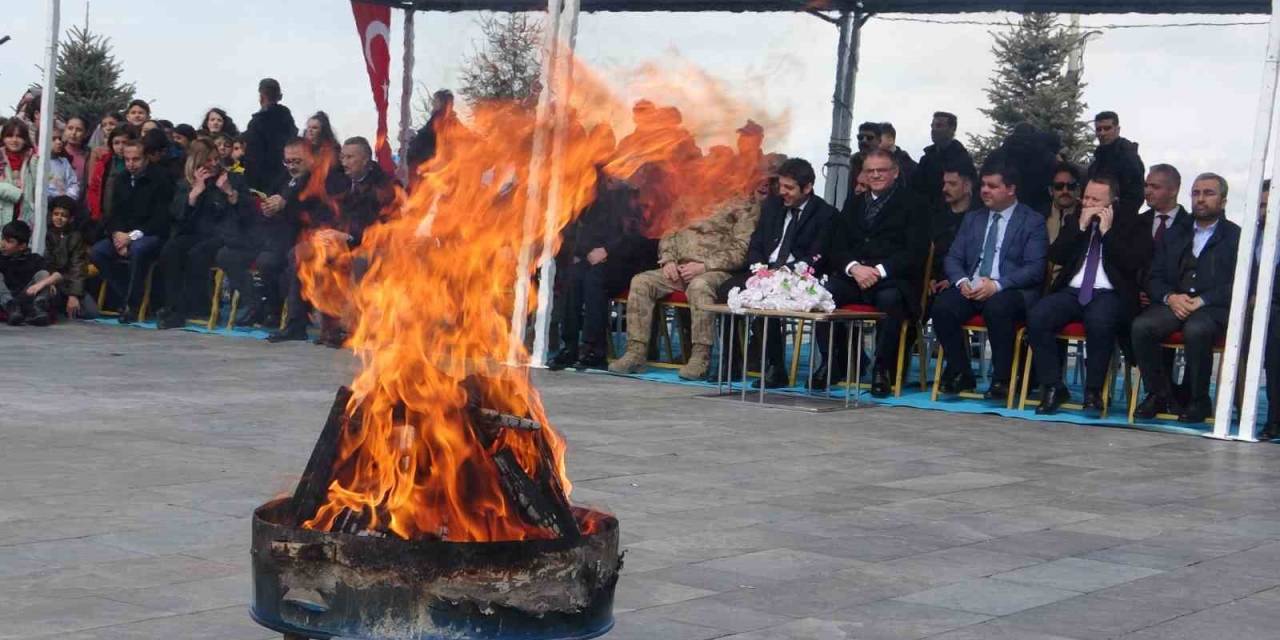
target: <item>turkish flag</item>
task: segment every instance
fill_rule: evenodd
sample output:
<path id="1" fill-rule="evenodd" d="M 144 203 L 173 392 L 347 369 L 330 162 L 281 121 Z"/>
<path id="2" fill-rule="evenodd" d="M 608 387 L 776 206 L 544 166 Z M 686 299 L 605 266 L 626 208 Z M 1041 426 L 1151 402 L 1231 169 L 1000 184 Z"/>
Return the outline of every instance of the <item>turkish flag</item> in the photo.
<path id="1" fill-rule="evenodd" d="M 387 117 L 389 98 L 390 53 L 389 48 L 391 10 L 390 6 L 369 4 L 352 0 L 352 7 L 358 33 L 361 39 L 362 47 L 378 117 L 376 140 L 374 144 L 375 153 L 380 166 L 391 175 L 395 170 L 387 137 L 388 133 Z"/>

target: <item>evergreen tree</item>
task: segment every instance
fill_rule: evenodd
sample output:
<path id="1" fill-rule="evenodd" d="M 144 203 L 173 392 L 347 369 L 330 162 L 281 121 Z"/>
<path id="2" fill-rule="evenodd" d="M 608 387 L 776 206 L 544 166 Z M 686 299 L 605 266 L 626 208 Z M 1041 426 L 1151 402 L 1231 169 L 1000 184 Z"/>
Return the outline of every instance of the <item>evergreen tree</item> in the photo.
<path id="1" fill-rule="evenodd" d="M 71 27 L 66 40 L 60 45 L 56 74 L 58 92 L 56 98 L 57 112 L 65 117 L 78 116 L 89 118 L 93 124 L 106 113 L 122 111 L 134 96 L 135 84 L 121 82 L 123 67 L 113 56 L 110 39 L 78 27 Z"/>
<path id="2" fill-rule="evenodd" d="M 1082 100 L 1084 84 L 1066 72 L 1068 59 L 1078 37 L 1057 23 L 1056 14 L 1026 13 L 1008 33 L 992 33 L 995 43 L 993 50 L 997 65 L 987 92 L 991 108 L 980 110 L 993 122 L 990 136 L 969 136 L 970 148 L 977 159 L 984 158 L 1001 144 L 1017 124 L 1027 122 L 1042 131 L 1057 133 L 1063 142 L 1062 155 L 1069 160 L 1081 163 L 1091 149 L 1090 128 L 1081 118 L 1087 105 Z"/>
<path id="3" fill-rule="evenodd" d="M 538 94 L 541 69 L 543 29 L 541 21 L 526 13 L 510 13 L 501 18 L 491 15 L 481 18 L 479 22 L 483 37 L 481 46 L 464 59 L 460 78 L 461 84 L 459 92 L 469 105 L 488 100 L 510 100 L 532 104 Z"/>

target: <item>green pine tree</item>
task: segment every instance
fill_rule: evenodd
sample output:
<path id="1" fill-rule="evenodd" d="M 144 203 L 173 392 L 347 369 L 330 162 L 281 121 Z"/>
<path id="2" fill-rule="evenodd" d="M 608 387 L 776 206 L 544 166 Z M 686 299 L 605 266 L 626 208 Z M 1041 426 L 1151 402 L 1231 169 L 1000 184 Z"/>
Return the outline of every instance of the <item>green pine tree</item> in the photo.
<path id="1" fill-rule="evenodd" d="M 533 104 L 538 94 L 541 69 L 543 29 L 541 21 L 527 13 L 510 13 L 501 18 L 489 14 L 478 20 L 483 38 L 472 54 L 465 57 L 460 75 L 460 94 L 469 105 L 488 100 L 508 100 Z"/>
<path id="2" fill-rule="evenodd" d="M 989 88 L 985 90 L 992 107 L 979 110 L 992 121 L 991 134 L 983 136 L 969 135 L 969 142 L 976 159 L 983 158 L 1000 145 L 1018 123 L 1027 122 L 1042 131 L 1057 132 L 1063 143 L 1062 154 L 1067 160 L 1082 162 L 1091 149 L 1090 129 L 1082 119 L 1086 105 L 1083 101 L 1084 84 L 1066 72 L 1068 58 L 1078 37 L 1059 25 L 1055 14 L 1031 13 L 1023 15 L 1008 33 L 992 33 L 995 43 L 993 50 L 997 65 Z"/>
<path id="3" fill-rule="evenodd" d="M 135 84 L 121 82 L 123 67 L 113 56 L 110 39 L 79 27 L 72 27 L 60 48 L 56 74 L 58 92 L 56 98 L 57 111 L 64 117 L 78 116 L 87 117 L 93 124 L 106 113 L 122 111 L 134 96 Z"/>

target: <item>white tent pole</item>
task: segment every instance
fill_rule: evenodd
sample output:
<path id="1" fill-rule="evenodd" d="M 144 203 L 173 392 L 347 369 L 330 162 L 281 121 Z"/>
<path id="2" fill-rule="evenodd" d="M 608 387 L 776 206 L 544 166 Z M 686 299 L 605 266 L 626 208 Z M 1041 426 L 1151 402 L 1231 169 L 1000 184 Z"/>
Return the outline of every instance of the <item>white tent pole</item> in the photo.
<path id="1" fill-rule="evenodd" d="M 1229 437 L 1236 385 L 1250 289 L 1251 272 L 1256 236 L 1256 214 L 1272 130 L 1276 104 L 1277 79 L 1280 72 L 1280 0 L 1273 0 L 1269 36 L 1256 117 L 1248 181 L 1245 186 L 1244 213 L 1239 217 L 1241 229 L 1225 348 L 1221 362 L 1213 430 L 1209 437 L 1224 439 Z M 1242 424 L 1241 435 L 1252 441 L 1252 427 Z M 1265 321 L 1269 309 L 1264 309 L 1255 319 L 1261 318 L 1265 336 Z M 1264 351 L 1264 343 L 1254 342 L 1254 351 Z M 1256 388 L 1248 388 L 1245 395 L 1256 394 Z M 1270 281 L 1266 283 L 1269 295 Z"/>
<path id="2" fill-rule="evenodd" d="M 555 71 L 554 61 L 557 54 L 563 0 L 548 0 L 548 13 L 544 33 L 544 52 L 541 75 L 541 87 L 536 108 L 534 133 L 528 179 L 526 208 L 514 285 L 514 295 L 507 361 L 513 364 L 519 364 L 519 354 L 523 350 L 527 323 L 528 300 L 530 287 L 530 269 L 532 261 L 532 247 L 526 246 L 536 231 L 539 220 L 545 213 L 541 180 L 544 174 L 544 166 L 548 143 L 547 137 Z"/>
<path id="3" fill-rule="evenodd" d="M 35 187 L 34 219 L 28 221 L 32 228 L 31 248 L 34 252 L 43 254 L 45 247 L 48 196 L 47 191 L 48 178 L 47 174 L 51 147 L 52 132 L 56 105 L 56 75 L 58 43 L 60 28 L 60 0 L 48 0 L 48 25 L 44 83 L 41 100 L 41 112 L 39 126 L 38 156 L 35 177 L 36 182 Z"/>
<path id="4" fill-rule="evenodd" d="M 403 31 L 403 54 L 402 91 L 400 105 L 400 142 L 399 153 L 400 161 L 397 173 L 402 181 L 407 184 L 409 172 L 417 169 L 409 166 L 408 149 L 413 137 L 411 106 L 414 87 L 413 75 L 415 62 L 415 22 L 416 8 L 412 6 L 404 10 Z"/>
<path id="5" fill-rule="evenodd" d="M 554 250 L 556 245 L 555 239 L 559 231 L 558 219 L 562 213 L 559 209 L 562 189 L 561 176 L 568 129 L 568 117 L 571 103 L 573 54 L 575 49 L 579 17 L 579 0 L 564 0 L 562 20 L 568 23 L 566 31 L 568 37 L 557 46 L 553 94 L 554 106 L 552 137 L 551 165 L 547 203 L 545 210 L 542 249 L 540 258 L 541 270 L 537 310 L 535 320 L 535 336 L 529 365 L 541 368 L 546 364 L 551 318 L 556 267 Z"/>
<path id="6" fill-rule="evenodd" d="M 1236 439 L 1251 442 L 1256 442 L 1256 430 L 1258 399 L 1261 389 L 1260 381 L 1264 365 L 1272 299 L 1274 295 L 1273 284 L 1277 251 L 1277 233 L 1280 228 L 1280 197 L 1268 199 L 1266 222 L 1258 241 L 1260 252 L 1257 279 L 1255 303 L 1250 306 L 1253 310 L 1249 344 L 1254 346 L 1248 350 L 1243 399 Z M 1280 163 L 1273 167 L 1272 184 L 1280 184 Z M 1280 384 L 1280 380 L 1268 380 L 1267 384 Z M 1280 412 L 1280 408 L 1273 408 L 1269 411 Z M 1250 224 L 1246 215 L 1244 224 Z M 1280 144 L 1279 139 L 1273 144 Z"/>

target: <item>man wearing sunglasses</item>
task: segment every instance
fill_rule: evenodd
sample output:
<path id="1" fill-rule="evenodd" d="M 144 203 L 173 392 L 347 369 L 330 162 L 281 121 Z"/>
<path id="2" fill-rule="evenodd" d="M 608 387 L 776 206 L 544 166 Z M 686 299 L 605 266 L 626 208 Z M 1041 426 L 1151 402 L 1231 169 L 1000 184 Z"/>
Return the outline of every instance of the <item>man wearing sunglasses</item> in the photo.
<path id="1" fill-rule="evenodd" d="M 1110 176 L 1116 180 L 1119 187 L 1118 200 L 1116 204 L 1117 214 L 1137 214 L 1144 199 L 1144 186 L 1145 166 L 1138 152 L 1138 144 L 1120 136 L 1120 118 L 1114 111 L 1102 111 L 1095 116 L 1094 127 L 1098 142 L 1093 161 L 1088 170 L 1088 177 Z"/>
<path id="2" fill-rule="evenodd" d="M 1060 163 L 1056 169 L 1048 190 L 1051 201 L 1051 207 L 1046 223 L 1050 244 L 1056 240 L 1067 216 L 1079 212 L 1083 187 L 1081 170 L 1071 163 Z"/>
<path id="3" fill-rule="evenodd" d="M 851 175 L 856 176 L 860 174 L 866 157 L 869 152 L 880 148 L 882 139 L 881 124 L 873 122 L 865 122 L 859 125 L 856 141 L 859 150 L 851 158 Z"/>

